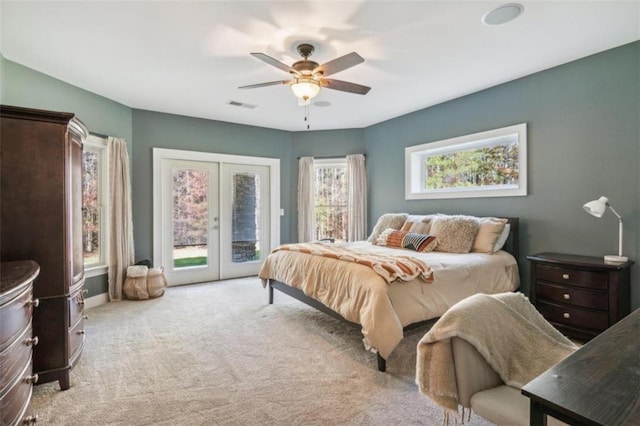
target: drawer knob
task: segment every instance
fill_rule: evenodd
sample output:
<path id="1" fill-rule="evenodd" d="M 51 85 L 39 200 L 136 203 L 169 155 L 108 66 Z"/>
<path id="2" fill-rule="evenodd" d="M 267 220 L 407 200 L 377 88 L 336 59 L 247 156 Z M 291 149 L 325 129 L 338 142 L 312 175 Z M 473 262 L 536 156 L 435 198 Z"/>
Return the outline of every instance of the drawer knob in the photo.
<path id="1" fill-rule="evenodd" d="M 569 293 L 565 293 L 564 292 L 563 297 L 565 300 L 569 300 L 571 297 Z"/>
<path id="2" fill-rule="evenodd" d="M 40 302 L 39 303 L 39 299 L 33 299 L 29 301 L 25 304 L 27 305 L 36 308 L 34 307 L 38 307 Z"/>
<path id="3" fill-rule="evenodd" d="M 85 333 L 85 331 L 83 330 L 77 331 L 77 334 L 80 335 L 84 335 Z"/>
<path id="4" fill-rule="evenodd" d="M 88 315 L 84 315 L 83 318 L 84 320 L 88 320 L 89 318 L 89 316 Z"/>
<path id="5" fill-rule="evenodd" d="M 38 415 L 31 415 L 26 417 L 25 417 L 23 421 L 23 424 L 28 425 L 32 424 L 36 424 L 38 420 Z"/>
<path id="6" fill-rule="evenodd" d="M 38 345 L 39 341 L 38 337 L 36 336 L 32 337 L 34 338 L 29 338 L 25 340 L 25 345 L 30 346 L 34 346 Z"/>
<path id="7" fill-rule="evenodd" d="M 568 280 L 569 278 L 569 274 L 563 274 L 562 277 L 563 279 Z"/>
<path id="8" fill-rule="evenodd" d="M 564 314 L 563 312 L 563 316 L 565 319 L 569 319 L 570 317 L 570 313 L 565 312 Z"/>
<path id="9" fill-rule="evenodd" d="M 88 294 L 88 289 L 83 289 L 82 292 L 83 296 L 84 295 Z"/>
<path id="10" fill-rule="evenodd" d="M 26 383 L 33 384 L 37 383 L 39 378 L 38 374 L 34 374 L 30 376 L 26 376 L 25 380 Z"/>

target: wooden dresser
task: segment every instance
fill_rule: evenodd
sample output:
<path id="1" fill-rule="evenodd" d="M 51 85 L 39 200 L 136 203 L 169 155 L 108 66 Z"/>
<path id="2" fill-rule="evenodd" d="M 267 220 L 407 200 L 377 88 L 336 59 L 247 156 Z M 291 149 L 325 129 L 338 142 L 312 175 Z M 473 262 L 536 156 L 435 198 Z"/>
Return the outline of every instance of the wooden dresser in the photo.
<path id="1" fill-rule="evenodd" d="M 604 262 L 603 257 L 594 257 L 554 253 L 542 253 L 526 257 L 531 263 L 530 300 L 542 315 L 559 330 L 569 337 L 585 341 L 589 340 L 608 328 L 630 313 L 630 268 L 634 262 L 630 261 L 618 264 Z"/>
<path id="2" fill-rule="evenodd" d="M 33 317 L 34 334 L 39 337 L 39 344 L 34 348 L 33 369 L 39 376 L 38 384 L 58 380 L 62 390 L 69 388 L 70 370 L 80 356 L 84 343 L 83 316 L 83 295 L 84 275 L 82 241 L 82 163 L 83 143 L 88 135 L 86 127 L 72 114 L 5 106 L 0 106 L 0 222 L 2 226 L 0 234 L 0 257 L 2 261 L 33 259 L 40 267 L 40 273 L 33 285 L 34 297 L 39 298 L 40 304 Z"/>
<path id="3" fill-rule="evenodd" d="M 33 282 L 39 273 L 39 265 L 32 261 L 16 261 L 14 262 L 1 262 L 0 267 L 0 425 L 11 425 L 35 423 L 37 416 L 27 416 L 27 410 L 31 397 L 33 383 L 37 381 L 38 375 L 32 373 L 32 349 L 38 342 L 38 336 L 32 336 L 32 316 L 33 308 L 38 306 L 38 300 L 33 298 L 32 288 Z"/>

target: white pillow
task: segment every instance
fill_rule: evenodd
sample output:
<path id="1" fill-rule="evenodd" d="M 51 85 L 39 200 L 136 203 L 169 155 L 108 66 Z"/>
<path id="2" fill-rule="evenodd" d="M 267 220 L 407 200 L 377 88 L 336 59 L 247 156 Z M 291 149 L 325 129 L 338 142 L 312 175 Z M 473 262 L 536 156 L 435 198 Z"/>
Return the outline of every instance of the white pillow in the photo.
<path id="1" fill-rule="evenodd" d="M 511 224 L 507 223 L 504 227 L 504 228 L 501 234 L 497 240 L 493 249 L 494 253 L 502 249 L 508 238 L 509 237 Z"/>
<path id="2" fill-rule="evenodd" d="M 501 236 L 508 221 L 508 219 L 491 217 L 482 217 L 478 219 L 480 225 L 471 250 L 473 252 L 478 252 L 492 254 L 497 241 Z"/>

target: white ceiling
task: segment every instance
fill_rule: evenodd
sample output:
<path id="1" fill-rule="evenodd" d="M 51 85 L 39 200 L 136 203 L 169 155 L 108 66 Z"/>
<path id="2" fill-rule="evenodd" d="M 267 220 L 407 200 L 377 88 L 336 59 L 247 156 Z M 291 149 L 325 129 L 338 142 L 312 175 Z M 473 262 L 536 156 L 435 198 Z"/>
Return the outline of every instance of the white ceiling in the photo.
<path id="1" fill-rule="evenodd" d="M 263 52 L 289 65 L 299 58 L 294 47 L 302 40 L 317 46 L 312 59 L 320 64 L 356 50 L 366 61 L 331 77 L 370 86 L 372 90 L 365 96 L 324 89 L 313 101 L 329 102 L 329 106 L 310 105 L 311 130 L 364 127 L 640 39 L 640 1 L 521 1 L 525 11 L 517 20 L 498 26 L 483 25 L 481 17 L 504 1 L 292 1 L 67 1 L 1 1 L 1 53 L 8 59 L 133 108 L 295 131 L 306 129 L 303 107 L 299 107 L 289 87 L 282 85 L 240 91 L 239 86 L 289 78 L 286 73 L 251 56 L 249 52 Z M 227 105 L 231 100 L 256 105 L 255 110 Z"/>

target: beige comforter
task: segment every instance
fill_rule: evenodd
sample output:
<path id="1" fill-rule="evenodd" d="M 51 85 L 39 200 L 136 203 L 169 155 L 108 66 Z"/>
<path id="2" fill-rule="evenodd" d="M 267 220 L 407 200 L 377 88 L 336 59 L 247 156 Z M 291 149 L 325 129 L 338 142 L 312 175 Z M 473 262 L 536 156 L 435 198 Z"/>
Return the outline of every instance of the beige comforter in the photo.
<path id="1" fill-rule="evenodd" d="M 502 293 L 493 295 L 477 294 L 466 298 L 449 309 L 420 341 L 417 348 L 416 382 L 421 392 L 433 401 L 447 409 L 457 411 L 458 405 L 456 381 L 451 344 L 451 338 L 457 336 L 472 344 L 507 385 L 519 388 L 576 350 L 576 346 L 546 321 L 522 293 Z"/>
<path id="2" fill-rule="evenodd" d="M 501 252 L 491 255 L 481 253 L 455 254 L 434 252 L 428 253 L 418 253 L 406 250 L 377 246 L 364 241 L 347 244 L 352 248 L 368 252 L 399 256 L 408 254 L 423 259 L 433 270 L 434 283 L 427 283 L 418 279 L 408 282 L 393 282 L 389 284 L 368 266 L 290 251 L 277 251 L 269 255 L 263 264 L 259 275 L 265 287 L 269 279 L 276 280 L 303 291 L 307 296 L 319 301 L 348 320 L 360 324 L 366 347 L 376 350 L 386 359 L 403 338 L 403 326 L 441 316 L 449 307 L 468 296 L 479 292 L 496 293 L 516 290 L 519 285 L 517 262 L 507 252 Z"/>
<path id="3" fill-rule="evenodd" d="M 362 325 L 362 331 L 366 345 L 375 348 L 383 358 L 387 358 L 403 337 L 402 325 L 395 312 L 387 293 L 387 282 L 370 267 L 355 263 L 335 260 L 330 258 L 293 251 L 277 251 L 270 254 L 262 266 L 259 275 L 266 287 L 268 279 L 274 279 L 301 290 L 308 296 L 319 301 L 348 320 Z"/>

